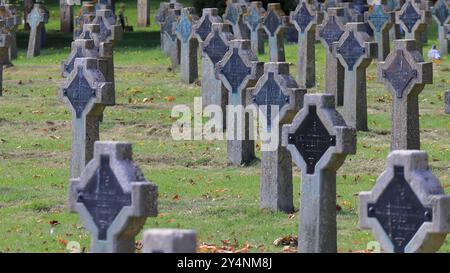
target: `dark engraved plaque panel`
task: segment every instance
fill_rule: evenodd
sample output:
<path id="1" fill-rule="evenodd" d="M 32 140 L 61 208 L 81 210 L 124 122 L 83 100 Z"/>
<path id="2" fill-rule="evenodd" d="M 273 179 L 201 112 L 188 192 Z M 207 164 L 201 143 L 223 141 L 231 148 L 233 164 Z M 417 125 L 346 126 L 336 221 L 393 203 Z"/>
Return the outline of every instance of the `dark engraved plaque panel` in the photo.
<path id="1" fill-rule="evenodd" d="M 205 40 L 211 31 L 212 25 L 209 15 L 206 15 L 201 25 L 198 27 L 197 32 L 202 41 L 206 41 Z"/>
<path id="2" fill-rule="evenodd" d="M 219 61 L 223 59 L 224 55 L 228 52 L 229 48 L 224 42 L 220 36 L 218 32 L 215 32 L 212 39 L 210 41 L 208 45 L 204 49 L 206 53 L 214 65 L 216 65 Z"/>
<path id="3" fill-rule="evenodd" d="M 235 48 L 232 55 L 228 61 L 223 67 L 221 72 L 225 77 L 231 86 L 232 88 L 232 93 L 238 93 L 239 88 L 247 76 L 251 75 L 251 67 L 246 66 L 241 57 L 237 48 Z"/>
<path id="4" fill-rule="evenodd" d="M 164 32 L 170 37 L 172 41 L 176 41 L 176 36 L 174 32 L 173 27 L 177 19 L 176 15 L 172 14 L 167 18 L 167 19 L 163 27 L 163 32 Z"/>
<path id="5" fill-rule="evenodd" d="M 320 31 L 319 34 L 320 37 L 325 40 L 328 46 L 328 51 L 331 52 L 333 43 L 338 41 L 344 32 L 342 28 L 336 23 L 336 19 L 334 16 L 330 16 L 329 19 Z"/>
<path id="6" fill-rule="evenodd" d="M 390 239 L 394 246 L 395 253 L 403 253 L 405 248 L 423 224 L 423 222 L 432 222 L 432 209 L 424 207 L 404 177 L 404 166 L 394 166 L 394 176 L 393 178 L 378 199 L 375 204 L 368 204 L 368 216 L 372 218 L 376 218 Z"/>
<path id="7" fill-rule="evenodd" d="M 77 119 L 81 118 L 82 113 L 92 98 L 96 97 L 96 90 L 91 88 L 84 75 L 83 74 L 83 69 L 79 66 L 76 77 L 72 81 L 68 87 L 68 88 L 63 90 L 64 94 L 68 99 L 75 110 L 76 116 Z"/>
<path id="8" fill-rule="evenodd" d="M 234 4 L 230 4 L 228 7 L 228 11 L 225 18 L 227 20 L 233 25 L 236 25 L 238 23 L 239 13 L 239 12 Z"/>
<path id="9" fill-rule="evenodd" d="M 312 16 L 307 8 L 305 3 L 303 2 L 300 9 L 298 13 L 294 15 L 294 19 L 297 23 L 300 28 L 302 33 L 304 33 L 306 29 L 312 20 L 314 20 L 314 16 Z"/>
<path id="10" fill-rule="evenodd" d="M 261 18 L 261 17 L 257 9 L 256 8 L 252 8 L 249 14 L 250 15 L 246 17 L 246 21 L 247 21 L 251 28 L 251 31 L 257 31 L 260 24 Z"/>
<path id="11" fill-rule="evenodd" d="M 317 114 L 317 109 L 315 105 L 309 106 L 309 111 L 308 115 L 294 134 L 290 134 L 288 139 L 289 143 L 295 145 L 307 165 L 307 174 L 314 174 L 316 165 L 329 148 L 336 145 L 336 137 L 329 134 L 329 133 Z"/>
<path id="12" fill-rule="evenodd" d="M 408 5 L 403 14 L 401 14 L 400 19 L 404 23 L 408 30 L 408 32 L 412 32 L 412 30 L 421 17 L 413 6 L 411 2 L 409 2 Z"/>
<path id="13" fill-rule="evenodd" d="M 353 71 L 355 64 L 362 58 L 365 53 L 365 48 L 361 46 L 358 40 L 357 40 L 353 31 L 350 31 L 349 34 L 341 46 L 337 48 L 337 52 L 342 55 L 342 56 L 346 63 L 348 67 L 349 71 Z"/>
<path id="14" fill-rule="evenodd" d="M 368 19 L 372 24 L 375 28 L 376 33 L 377 32 L 382 32 L 380 31 L 384 28 L 383 27 L 388 20 L 389 18 L 387 14 L 384 11 L 381 5 L 375 5 L 373 12 L 369 15 Z"/>
<path id="15" fill-rule="evenodd" d="M 82 48 L 78 47 L 77 48 L 75 54 L 71 57 L 69 61 L 65 67 L 65 72 L 69 74 L 74 68 L 75 59 L 78 58 L 83 57 L 82 50 Z"/>
<path id="16" fill-rule="evenodd" d="M 182 41 L 183 43 L 187 43 L 190 36 L 192 32 L 192 24 L 188 17 L 184 15 L 185 16 L 182 16 L 179 23 L 176 27 L 176 31 L 181 35 Z"/>
<path id="17" fill-rule="evenodd" d="M 98 229 L 98 240 L 107 240 L 107 232 L 109 228 L 123 208 L 127 206 L 131 206 L 131 193 L 125 193 L 110 166 L 110 160 L 109 155 L 101 155 L 100 165 L 95 174 L 89 181 L 84 189 L 78 192 L 78 197 L 77 202 L 83 204 L 89 212 Z"/>
<path id="18" fill-rule="evenodd" d="M 281 24 L 281 22 L 279 18 L 275 12 L 271 11 L 267 16 L 264 22 L 264 24 L 269 31 L 271 36 L 275 36 L 275 34 L 277 30 Z"/>
<path id="19" fill-rule="evenodd" d="M 104 22 L 105 18 L 101 17 L 99 19 L 100 32 L 101 40 L 104 41 L 108 39 L 111 35 L 111 31 L 106 25 Z"/>
<path id="20" fill-rule="evenodd" d="M 43 21 L 43 19 L 40 13 L 37 8 L 34 8 L 32 11 L 28 21 L 28 25 L 29 24 L 31 29 L 33 29 L 37 28 L 39 24 Z"/>
<path id="21" fill-rule="evenodd" d="M 403 96 L 405 90 L 411 81 L 417 77 L 418 72 L 411 67 L 404 55 L 403 50 L 397 50 L 395 59 L 393 61 L 387 69 L 383 71 L 383 77 L 391 84 L 395 91 L 397 98 L 401 99 Z"/>
<path id="22" fill-rule="evenodd" d="M 438 2 L 437 2 L 433 10 L 433 12 L 434 16 L 438 19 L 441 26 L 442 26 L 447 22 L 449 15 L 450 17 L 450 12 L 446 3 L 444 2 L 446 1 L 440 1 Z"/>
<path id="23" fill-rule="evenodd" d="M 252 98 L 253 102 L 259 106 L 267 105 L 266 119 L 267 117 L 267 127 L 270 132 L 272 124 L 272 106 L 278 106 L 279 108 L 278 113 L 282 107 L 289 103 L 289 96 L 287 96 L 282 92 L 281 88 L 275 80 L 275 76 L 273 72 L 269 72 L 267 80 L 259 92 Z"/>

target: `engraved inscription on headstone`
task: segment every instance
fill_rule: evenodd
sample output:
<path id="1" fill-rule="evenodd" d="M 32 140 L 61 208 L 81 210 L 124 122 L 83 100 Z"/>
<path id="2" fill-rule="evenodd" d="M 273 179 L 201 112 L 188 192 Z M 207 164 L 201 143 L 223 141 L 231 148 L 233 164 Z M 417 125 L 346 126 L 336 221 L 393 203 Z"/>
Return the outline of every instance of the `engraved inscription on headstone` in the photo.
<path id="1" fill-rule="evenodd" d="M 450 196 L 446 195 L 439 181 L 430 171 L 428 164 L 428 157 L 426 153 L 418 150 L 400 150 L 392 152 L 388 157 L 386 169 L 379 177 L 372 191 L 359 193 L 359 226 L 364 229 L 371 229 L 384 252 L 393 253 L 414 253 L 418 252 L 427 253 L 437 251 L 443 244 L 446 236 L 450 231 Z"/>

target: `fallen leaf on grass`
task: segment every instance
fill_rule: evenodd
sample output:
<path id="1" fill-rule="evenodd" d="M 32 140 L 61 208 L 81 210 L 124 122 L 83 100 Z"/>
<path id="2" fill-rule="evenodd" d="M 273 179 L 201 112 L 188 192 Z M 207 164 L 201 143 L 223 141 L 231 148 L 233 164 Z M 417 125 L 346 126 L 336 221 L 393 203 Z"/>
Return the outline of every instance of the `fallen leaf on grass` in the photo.
<path id="1" fill-rule="evenodd" d="M 289 235 L 287 236 L 281 237 L 276 239 L 273 243 L 276 246 L 297 246 L 298 244 L 298 237 L 296 236 Z"/>
<path id="2" fill-rule="evenodd" d="M 173 96 L 166 96 L 165 99 L 167 102 L 171 102 L 175 100 L 175 97 Z"/>

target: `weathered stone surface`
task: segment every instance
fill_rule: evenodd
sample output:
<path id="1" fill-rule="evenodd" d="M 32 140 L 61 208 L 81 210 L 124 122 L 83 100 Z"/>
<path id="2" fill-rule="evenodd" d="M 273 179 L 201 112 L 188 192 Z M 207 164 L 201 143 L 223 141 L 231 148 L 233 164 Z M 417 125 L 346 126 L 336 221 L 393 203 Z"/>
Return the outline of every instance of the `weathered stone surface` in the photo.
<path id="1" fill-rule="evenodd" d="M 115 96 L 113 83 L 105 82 L 105 78 L 98 68 L 98 60 L 95 58 L 76 58 L 74 64 L 74 68 L 61 88 L 59 94 L 60 100 L 64 102 L 70 107 L 72 114 L 72 132 L 73 138 L 72 143 L 71 166 L 71 178 L 79 178 L 86 164 L 93 158 L 93 150 L 95 141 L 99 140 L 99 123 L 102 118 L 105 107 L 115 104 Z"/>
<path id="2" fill-rule="evenodd" d="M 333 48 L 333 53 L 338 59 L 341 64 L 345 69 L 345 75 L 344 110 L 344 115 L 347 125 L 359 131 L 368 131 L 367 115 L 366 74 L 366 69 L 370 64 L 373 58 L 377 58 L 377 44 L 373 42 L 367 42 L 371 39 L 366 32 L 364 23 L 347 23 L 345 27 L 345 32 L 341 37 L 338 42 L 334 43 Z"/>
<path id="3" fill-rule="evenodd" d="M 344 10 L 341 8 L 329 8 L 327 11 L 328 14 L 325 20 L 321 24 L 317 26 L 317 37 L 325 48 L 326 50 L 326 63 L 325 86 L 325 92 L 335 95 L 336 106 L 342 106 L 344 101 L 344 86 L 345 72 L 343 67 L 333 54 L 333 43 L 338 41 L 344 32 L 344 27 L 345 23 L 344 18 Z"/>
<path id="4" fill-rule="evenodd" d="M 419 111 L 418 98 L 419 93 L 424 89 L 425 85 L 432 83 L 433 75 L 432 62 L 425 63 L 415 40 L 396 40 L 394 50 L 390 53 L 385 62 L 378 63 L 378 77 L 379 81 L 385 84 L 386 88 L 390 91 L 392 98 L 392 117 L 391 146 L 392 150 L 403 150 L 420 149 Z"/>
<path id="5" fill-rule="evenodd" d="M 282 62 L 286 61 L 284 43 L 285 33 L 289 25 L 289 17 L 285 15 L 284 11 L 281 8 L 280 3 L 269 3 L 267 10 L 267 14 L 263 22 L 263 27 L 268 37 L 269 43 L 269 50 L 270 62 Z"/>
<path id="6" fill-rule="evenodd" d="M 439 181 L 429 170 L 427 153 L 416 150 L 399 150 L 391 153 L 387 160 L 387 165 L 385 170 L 378 179 L 375 186 L 371 192 L 362 192 L 359 196 L 359 226 L 364 229 L 372 229 L 374 235 L 385 252 L 407 253 L 424 252 L 435 252 L 441 247 L 445 240 L 446 235 L 450 232 L 450 196 L 446 195 Z"/>
<path id="7" fill-rule="evenodd" d="M 262 25 L 265 17 L 267 13 L 263 7 L 263 3 L 259 1 L 252 1 L 248 11 L 244 16 L 244 21 L 250 31 L 250 38 L 253 52 L 260 54 L 264 54 L 264 30 Z"/>
<path id="8" fill-rule="evenodd" d="M 116 19 L 114 14 L 112 10 L 108 9 L 98 9 L 95 14 L 96 14 L 95 18 L 93 19 L 92 24 L 98 24 L 100 27 L 100 39 L 104 42 L 109 42 L 114 43 L 122 39 L 123 31 L 122 27 L 118 24 L 116 24 Z"/>
<path id="9" fill-rule="evenodd" d="M 5 21 L 3 29 L 5 34 L 9 34 L 11 40 L 11 44 L 8 49 L 8 61 L 4 65 L 12 65 L 11 61 L 17 58 L 17 47 L 16 32 L 18 28 L 22 23 L 22 20 L 18 13 L 17 9 L 13 5 L 9 4 L 0 4 L 0 19 Z"/>
<path id="10" fill-rule="evenodd" d="M 298 83 L 301 88 L 311 88 L 316 85 L 315 58 L 315 49 L 316 25 L 321 23 L 323 19 L 323 13 L 316 11 L 313 5 L 313 0 L 301 0 L 294 12 L 291 12 L 290 18 L 290 22 L 294 25 L 298 32 L 298 63 L 297 67 L 298 73 Z"/>
<path id="11" fill-rule="evenodd" d="M 73 31 L 74 13 L 73 5 L 69 5 L 67 0 L 60 0 L 60 31 L 63 32 L 71 32 Z"/>
<path id="12" fill-rule="evenodd" d="M 251 49 L 251 44 L 249 40 L 231 40 L 229 51 L 225 55 L 223 59 L 216 64 L 216 72 L 217 76 L 222 82 L 229 92 L 228 105 L 235 107 L 246 107 L 248 102 L 247 99 L 247 88 L 254 86 L 259 78 L 263 73 L 263 63 L 259 62 L 255 54 Z M 228 161 L 232 164 L 236 166 L 246 165 L 255 159 L 255 149 L 254 140 L 250 140 L 248 137 L 250 130 L 250 121 L 244 116 L 237 115 L 238 119 L 233 112 L 231 117 L 227 111 L 227 134 L 228 140 L 227 145 Z M 241 137 L 238 133 L 242 133 Z"/>
<path id="13" fill-rule="evenodd" d="M 290 152 L 294 161 L 301 170 L 301 195 L 299 237 L 299 251 L 303 253 L 332 253 L 337 251 L 336 204 L 336 172 L 344 162 L 347 155 L 356 153 L 356 132 L 351 128 L 347 126 L 343 118 L 335 109 L 334 95 L 329 94 L 307 94 L 304 98 L 304 106 L 295 117 L 291 125 L 283 126 L 282 143 Z"/>
<path id="14" fill-rule="evenodd" d="M 181 12 L 181 14 L 177 21 L 175 28 L 175 32 L 180 43 L 180 60 L 181 76 L 184 83 L 190 84 L 195 82 L 198 78 L 198 48 L 199 44 L 196 36 L 194 27 L 195 23 L 198 18 L 195 14 L 194 8 L 184 8 Z"/>
<path id="15" fill-rule="evenodd" d="M 34 57 L 40 55 L 41 43 L 42 36 L 42 31 L 44 31 L 45 24 L 48 22 L 49 14 L 45 7 L 39 3 L 35 3 L 30 13 L 28 14 L 27 21 L 30 27 L 30 33 L 27 53 L 27 57 Z"/>
<path id="16" fill-rule="evenodd" d="M 197 232 L 192 230 L 170 229 L 149 229 L 144 231 L 143 238 L 143 253 L 195 253 L 197 245 Z"/>
<path id="17" fill-rule="evenodd" d="M 206 39 L 212 31 L 212 24 L 217 23 L 222 23 L 222 19 L 218 14 L 218 9 L 214 8 L 205 8 L 202 13 L 202 17 L 195 22 L 194 28 L 196 37 L 201 45 Z"/>
<path id="18" fill-rule="evenodd" d="M 281 145 L 281 129 L 284 124 L 290 123 L 303 104 L 303 97 L 306 93 L 306 89 L 299 89 L 295 79 L 289 74 L 289 63 L 265 63 L 264 72 L 254 88 L 247 89 L 252 95 L 252 102 L 259 107 L 259 115 L 265 115 L 267 124 L 258 124 L 268 133 L 272 133 L 272 136 L 278 138 L 267 140 L 267 144 L 272 143 L 273 147 L 269 147 L 261 149 L 261 153 L 260 204 L 260 208 L 289 213 L 294 212 L 293 197 L 292 172 L 292 160 L 290 155 L 286 148 Z"/>
<path id="19" fill-rule="evenodd" d="M 446 114 L 450 114 L 450 91 L 446 91 L 444 95 L 445 111 Z"/>
<path id="20" fill-rule="evenodd" d="M 132 160 L 132 147 L 130 143 L 122 142 L 106 142 L 95 142 L 94 157 L 85 168 L 79 178 L 70 179 L 70 206 L 71 210 L 78 213 L 86 229 L 92 234 L 91 245 L 91 252 L 98 253 L 135 253 L 135 237 L 144 225 L 147 217 L 157 215 L 157 185 L 148 182 L 139 167 Z"/>
<path id="21" fill-rule="evenodd" d="M 167 47 L 165 44 L 166 35 L 165 34 L 164 27 L 169 16 L 171 12 L 170 11 L 174 9 L 179 9 L 180 11 L 183 7 L 183 5 L 179 3 L 175 2 L 172 1 L 171 3 L 167 2 L 161 2 L 158 10 L 156 14 L 155 19 L 156 23 L 160 26 L 161 44 L 161 48 L 166 55 L 170 55 L 169 52 L 165 51 Z M 169 23 L 173 25 L 173 22 Z"/>
<path id="22" fill-rule="evenodd" d="M 85 24 L 89 24 L 93 22 L 94 19 L 96 14 L 95 11 L 96 11 L 94 3 L 90 1 L 83 1 L 83 3 L 79 12 L 79 15 L 75 17 L 74 28 L 74 40 L 80 38 L 80 35 L 83 31 L 83 27 Z"/>
<path id="23" fill-rule="evenodd" d="M 2 96 L 3 88 L 3 66 L 9 62 L 9 48 L 10 48 L 12 44 L 12 40 L 11 35 L 7 33 L 4 29 L 5 22 L 4 20 L 0 20 L 0 96 Z"/>
<path id="24" fill-rule="evenodd" d="M 137 12 L 138 10 L 137 23 L 138 27 L 146 27 L 150 25 L 150 0 L 137 0 Z"/>
<path id="25" fill-rule="evenodd" d="M 178 19 L 181 15 L 181 10 L 177 7 L 173 7 L 175 8 L 169 10 L 169 14 L 166 21 L 163 25 L 162 29 L 164 37 L 164 44 L 163 42 L 164 47 L 163 52 L 170 56 L 173 72 L 180 64 L 180 57 L 181 59 L 180 52 L 181 49 L 175 31 Z"/>

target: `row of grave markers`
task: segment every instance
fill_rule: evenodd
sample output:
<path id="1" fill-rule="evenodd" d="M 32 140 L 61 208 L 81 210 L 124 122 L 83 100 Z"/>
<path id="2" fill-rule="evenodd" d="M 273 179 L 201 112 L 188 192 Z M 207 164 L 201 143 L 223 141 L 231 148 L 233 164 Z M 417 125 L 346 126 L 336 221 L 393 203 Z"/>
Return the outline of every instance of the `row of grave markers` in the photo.
<path id="1" fill-rule="evenodd" d="M 343 163 L 347 155 L 356 153 L 356 139 L 355 128 L 335 110 L 337 95 L 306 94 L 305 88 L 299 86 L 289 72 L 289 64 L 277 60 L 264 64 L 256 58 L 251 41 L 234 37 L 231 24 L 211 23 L 211 32 L 201 42 L 203 57 L 211 81 L 210 100 L 217 101 L 224 105 L 242 105 L 253 104 L 267 106 L 267 117 L 272 106 L 280 106 L 278 125 L 269 117 L 266 126 L 269 130 L 279 128 L 282 138 L 276 152 L 264 152 L 262 156 L 261 206 L 275 210 L 292 211 L 292 160 L 302 169 L 299 239 L 299 251 L 304 252 L 337 252 L 336 211 L 336 172 Z M 62 75 L 68 79 L 61 89 L 60 98 L 69 105 L 73 116 L 73 136 L 69 206 L 72 211 L 79 213 L 84 225 L 92 233 L 91 252 L 135 252 L 134 239 L 144 225 L 146 217 L 157 215 L 157 186 L 145 180 L 143 173 L 132 160 L 131 144 L 122 142 L 99 142 L 99 123 L 103 118 L 104 108 L 115 104 L 113 52 L 113 44 L 121 34 L 115 22 L 114 14 L 109 8 L 98 9 L 93 20 L 83 24 L 83 29 L 72 45 L 72 50 L 68 60 L 62 64 Z M 378 77 L 393 94 L 393 151 L 389 157 L 386 169 L 379 178 L 372 192 L 360 193 L 360 227 L 373 229 L 384 250 L 390 252 L 428 252 L 438 250 L 450 229 L 450 198 L 446 196 L 439 182 L 429 171 L 427 154 L 413 149 L 419 149 L 418 110 L 417 95 L 432 78 L 431 64 L 423 61 L 417 40 L 397 40 L 393 51 L 378 66 Z M 352 89 L 365 72 L 357 71 L 367 65 L 367 59 L 375 57 L 376 46 L 366 40 L 363 23 L 347 23 L 338 42 L 332 45 L 332 55 L 344 64 L 346 90 L 365 92 L 359 89 Z M 195 252 L 196 233 L 192 231 L 151 230 L 144 233 L 144 252 Z M 184 54 L 176 57 L 186 66 L 183 71 L 191 71 L 194 54 L 187 54 L 196 44 L 192 40 L 192 9 L 183 9 L 168 15 L 184 16 L 180 24 L 172 24 L 178 39 L 184 43 Z M 254 141 L 234 140 L 228 143 L 228 159 L 238 166 L 254 158 Z M 35 39 L 39 39 L 43 21 L 32 19 L 39 17 L 31 12 L 29 22 Z M 343 99 L 357 104 L 361 103 L 355 94 L 350 94 L 348 100 L 344 93 Z M 272 23 L 267 27 L 273 35 L 272 44 L 279 43 Z M 333 9 L 328 9 L 328 18 L 333 16 Z M 212 18 L 217 11 L 209 10 Z M 306 3 L 300 1 L 300 7 L 306 7 Z M 174 41 L 169 35 L 162 38 Z"/>

